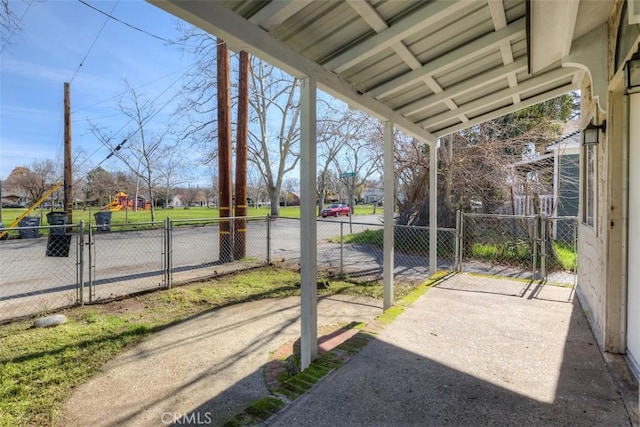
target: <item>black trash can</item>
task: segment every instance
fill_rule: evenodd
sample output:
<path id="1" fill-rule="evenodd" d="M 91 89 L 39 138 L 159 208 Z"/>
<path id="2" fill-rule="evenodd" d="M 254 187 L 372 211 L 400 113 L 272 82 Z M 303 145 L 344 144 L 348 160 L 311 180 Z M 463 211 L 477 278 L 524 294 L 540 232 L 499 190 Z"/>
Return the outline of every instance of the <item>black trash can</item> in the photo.
<path id="1" fill-rule="evenodd" d="M 51 257 L 68 257 L 69 255 L 72 236 L 71 234 L 55 234 L 51 233 L 48 237 L 46 252 L 46 256 Z"/>
<path id="2" fill-rule="evenodd" d="M 68 216 L 66 212 L 49 212 L 47 215 L 47 221 L 50 226 L 63 226 L 61 227 L 50 227 L 50 235 L 66 235 L 66 227 L 65 227 L 68 222 Z"/>
<path id="3" fill-rule="evenodd" d="M 94 214 L 95 219 L 97 226 L 97 231 L 102 232 L 106 232 L 110 231 L 111 218 L 112 212 L 110 211 L 106 211 L 102 212 L 98 212 Z"/>
<path id="4" fill-rule="evenodd" d="M 19 233 L 20 238 L 39 238 L 39 229 L 35 228 L 24 229 L 21 227 L 38 227 L 40 224 L 40 218 L 32 216 L 26 216 L 18 223 L 20 228 Z"/>

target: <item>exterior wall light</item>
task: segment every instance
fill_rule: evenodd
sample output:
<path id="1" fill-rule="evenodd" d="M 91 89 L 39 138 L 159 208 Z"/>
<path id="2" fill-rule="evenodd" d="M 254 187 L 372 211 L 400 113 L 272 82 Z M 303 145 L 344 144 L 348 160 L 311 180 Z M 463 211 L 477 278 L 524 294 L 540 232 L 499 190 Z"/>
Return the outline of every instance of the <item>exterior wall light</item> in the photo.
<path id="1" fill-rule="evenodd" d="M 638 49 L 626 63 L 626 92 L 627 94 L 640 92 L 640 43 Z"/>
<path id="2" fill-rule="evenodd" d="M 606 130 L 606 120 L 603 120 L 602 124 L 596 125 L 591 121 L 587 127 L 583 131 L 583 145 L 587 146 L 588 145 L 595 145 L 599 143 L 599 139 L 600 131 L 605 132 Z"/>

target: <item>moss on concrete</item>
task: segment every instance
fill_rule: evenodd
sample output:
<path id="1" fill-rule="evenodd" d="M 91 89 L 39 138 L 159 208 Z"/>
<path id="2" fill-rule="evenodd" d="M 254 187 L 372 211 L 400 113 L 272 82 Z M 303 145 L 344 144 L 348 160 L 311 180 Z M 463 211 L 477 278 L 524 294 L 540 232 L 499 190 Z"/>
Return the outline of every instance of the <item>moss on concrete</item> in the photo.
<path id="1" fill-rule="evenodd" d="M 391 323 L 410 305 L 423 295 L 433 286 L 450 274 L 450 272 L 438 272 L 416 288 L 393 306 L 387 310 L 370 323 L 354 322 L 338 329 L 349 329 L 354 328 L 359 330 L 355 335 L 330 351 L 314 360 L 307 369 L 289 376 L 283 375 L 279 376 L 281 384 L 269 390 L 271 395 L 264 397 L 224 424 L 226 426 L 240 426 L 259 425 L 265 422 L 288 403 L 303 395 L 328 374 L 339 368 L 352 356 L 356 354 L 380 333 L 387 325 Z"/>

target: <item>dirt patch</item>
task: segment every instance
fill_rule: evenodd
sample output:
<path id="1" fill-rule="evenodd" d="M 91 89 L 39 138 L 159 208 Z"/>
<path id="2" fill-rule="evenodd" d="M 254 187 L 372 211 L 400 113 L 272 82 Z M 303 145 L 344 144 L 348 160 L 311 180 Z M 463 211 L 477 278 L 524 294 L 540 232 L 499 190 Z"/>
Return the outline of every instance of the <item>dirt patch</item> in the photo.
<path id="1" fill-rule="evenodd" d="M 135 314 L 144 312 L 146 310 L 146 306 L 144 302 L 138 297 L 134 297 L 110 302 L 99 306 L 102 313 L 109 314 L 117 315 L 126 314 Z"/>

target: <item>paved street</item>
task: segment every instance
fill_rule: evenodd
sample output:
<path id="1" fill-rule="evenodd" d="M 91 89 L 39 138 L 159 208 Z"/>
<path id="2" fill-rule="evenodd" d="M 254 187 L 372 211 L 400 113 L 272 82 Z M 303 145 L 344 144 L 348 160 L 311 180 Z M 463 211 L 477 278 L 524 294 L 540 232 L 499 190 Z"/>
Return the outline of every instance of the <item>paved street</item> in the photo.
<path id="1" fill-rule="evenodd" d="M 78 287 L 80 272 L 84 282 L 83 297 L 85 301 L 109 298 L 164 286 L 165 237 L 162 229 L 119 231 L 117 226 L 112 226 L 112 232 L 94 233 L 90 246 L 88 235 L 84 236 L 84 245 L 80 247 L 78 236 L 72 236 L 67 257 L 47 256 L 47 237 L 0 241 L 0 321 L 45 310 L 73 304 L 78 297 Z M 269 240 L 266 221 L 262 219 L 247 222 L 246 260 L 225 264 L 219 264 L 219 230 L 217 224 L 194 225 L 176 225 L 171 232 L 173 283 L 178 283 L 209 277 L 225 271 L 242 269 L 266 263 L 268 250 L 274 263 L 298 264 L 300 255 L 299 220 L 282 218 L 271 222 Z M 346 271 L 357 270 L 380 274 L 382 266 L 382 251 L 362 246 L 346 245 L 341 252 L 339 244 L 329 242 L 330 238 L 363 231 L 367 228 L 377 228 L 381 226 L 380 216 L 359 216 L 352 219 L 345 217 L 318 220 L 318 257 L 320 265 L 338 272 L 341 260 Z M 403 261 L 398 257 L 398 268 L 408 273 L 415 263 L 419 268 L 412 273 L 421 277 L 426 276 L 426 260 L 409 258 Z M 80 249 L 83 253 L 83 270 L 79 269 Z M 88 287 L 90 278 L 94 286 Z"/>
<path id="2" fill-rule="evenodd" d="M 280 218 L 267 224 L 266 218 L 255 218 L 247 222 L 245 259 L 226 263 L 220 263 L 220 239 L 218 224 L 211 220 L 189 223 L 176 221 L 171 231 L 171 254 L 165 254 L 167 238 L 163 228 L 131 230 L 125 231 L 114 225 L 110 232 L 94 232 L 90 241 L 88 234 L 84 235 L 84 245 L 80 244 L 79 236 L 71 236 L 67 257 L 47 256 L 49 242 L 46 237 L 0 241 L 0 321 L 71 305 L 81 298 L 86 302 L 109 299 L 166 286 L 166 265 L 170 258 L 171 282 L 175 285 L 262 265 L 269 260 L 272 264 L 298 268 L 300 260 L 300 223 L 298 219 Z M 360 233 L 366 230 L 378 231 L 382 230 L 382 217 L 378 215 L 319 219 L 317 223 L 317 248 L 318 270 L 324 274 L 343 274 L 363 280 L 376 280 L 382 277 L 383 253 L 380 245 L 352 242 L 343 245 L 334 242 L 342 236 Z M 417 283 L 428 277 L 428 256 L 424 248 L 420 249 L 426 238 L 426 229 L 407 228 L 398 230 L 404 242 L 415 243 L 416 251 L 394 251 L 394 272 L 397 282 Z M 505 266 L 472 261 L 464 264 L 463 269 L 467 272 L 481 272 L 516 277 L 520 272 L 510 273 Z M 452 261 L 440 257 L 439 269 L 453 269 Z M 450 240 L 444 243 L 453 245 L 453 232 L 449 235 L 440 233 Z M 571 283 L 573 276 L 569 276 L 554 281 Z M 86 285 L 82 290 L 78 285 L 81 281 Z"/>

